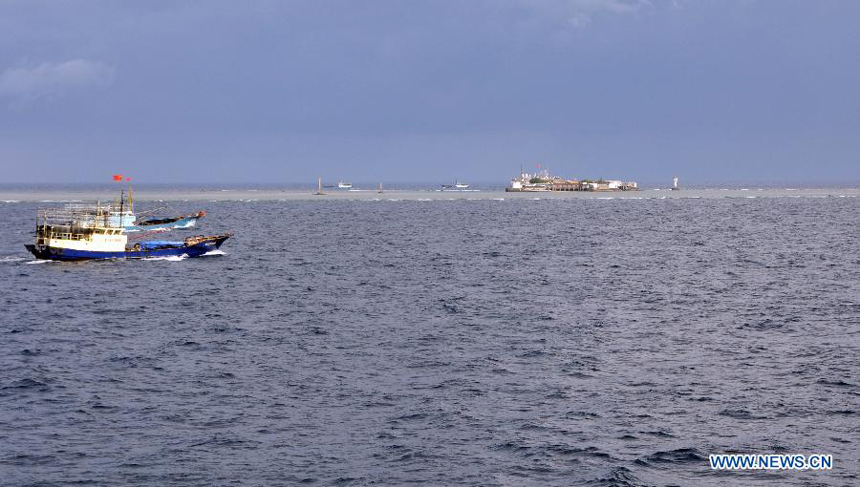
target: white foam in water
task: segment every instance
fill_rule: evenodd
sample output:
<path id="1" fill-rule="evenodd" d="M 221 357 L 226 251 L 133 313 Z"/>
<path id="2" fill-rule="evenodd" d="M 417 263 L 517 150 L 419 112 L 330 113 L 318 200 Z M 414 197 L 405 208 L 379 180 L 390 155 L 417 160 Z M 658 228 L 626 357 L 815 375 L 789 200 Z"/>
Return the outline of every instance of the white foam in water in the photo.
<path id="1" fill-rule="evenodd" d="M 227 255 L 227 253 L 219 249 L 217 249 L 205 253 L 201 255 L 201 257 L 208 256 L 220 256 Z"/>
<path id="2" fill-rule="evenodd" d="M 181 254 L 183 255 L 175 256 L 151 257 L 145 258 L 141 260 L 148 261 L 167 261 L 176 262 L 181 261 L 187 258 L 189 256 L 186 254 Z"/>
<path id="3" fill-rule="evenodd" d="M 34 259 L 36 260 L 31 260 L 23 263 L 28 265 L 32 264 L 43 264 L 48 263 L 61 262 L 57 260 L 39 259 Z"/>
<path id="4" fill-rule="evenodd" d="M 7 257 L 0 258 L 0 263 L 11 263 L 29 260 L 28 258 L 24 257 L 5 256 Z"/>

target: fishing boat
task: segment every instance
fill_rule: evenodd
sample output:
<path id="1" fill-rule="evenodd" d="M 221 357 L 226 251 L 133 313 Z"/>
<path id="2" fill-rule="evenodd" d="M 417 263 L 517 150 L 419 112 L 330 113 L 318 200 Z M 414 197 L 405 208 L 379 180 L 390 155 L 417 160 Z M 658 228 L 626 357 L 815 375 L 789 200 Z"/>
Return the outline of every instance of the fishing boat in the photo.
<path id="1" fill-rule="evenodd" d="M 63 260 L 111 259 L 136 259 L 177 256 L 197 257 L 218 249 L 232 235 L 228 234 L 212 236 L 195 236 L 176 241 L 143 241 L 130 244 L 124 227 L 113 224 L 111 205 L 97 205 L 90 207 L 44 209 L 39 212 L 35 243 L 24 246 L 38 259 Z"/>
<path id="2" fill-rule="evenodd" d="M 338 182 L 338 185 L 337 185 L 339 189 L 352 189 L 352 183 L 348 182 Z"/>
<path id="3" fill-rule="evenodd" d="M 454 184 L 443 184 L 442 187 L 443 190 L 447 190 L 445 189 L 452 190 L 450 189 L 459 190 L 467 189 L 471 186 L 469 184 L 460 182 L 456 180 Z"/>
<path id="4" fill-rule="evenodd" d="M 182 215 L 181 216 L 164 218 L 149 218 L 138 220 L 133 213 L 124 215 L 117 214 L 111 216 L 123 220 L 123 227 L 127 232 L 150 231 L 161 231 L 174 229 L 189 228 L 195 226 L 198 220 L 202 218 L 207 214 L 203 211 L 199 211 L 198 213 Z"/>
<path id="5" fill-rule="evenodd" d="M 198 220 L 206 215 L 205 211 L 173 217 L 150 217 L 139 220 L 134 210 L 133 190 L 129 182 L 128 189 L 128 197 L 126 198 L 125 187 L 121 191 L 120 198 L 109 211 L 109 225 L 122 227 L 128 232 L 153 231 L 165 231 L 174 229 L 189 228 L 195 226 Z M 76 205 L 66 205 L 70 209 L 74 209 Z M 151 210 L 150 213 L 157 210 Z"/>

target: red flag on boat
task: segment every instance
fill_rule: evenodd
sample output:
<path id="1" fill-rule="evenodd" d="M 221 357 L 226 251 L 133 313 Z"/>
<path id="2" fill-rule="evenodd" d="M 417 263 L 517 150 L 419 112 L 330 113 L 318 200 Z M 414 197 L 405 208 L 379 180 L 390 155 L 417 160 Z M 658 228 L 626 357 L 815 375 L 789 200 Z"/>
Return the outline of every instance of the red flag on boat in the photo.
<path id="1" fill-rule="evenodd" d="M 116 181 L 122 181 L 123 179 L 123 178 L 122 174 L 114 174 L 113 176 L 113 180 Z"/>

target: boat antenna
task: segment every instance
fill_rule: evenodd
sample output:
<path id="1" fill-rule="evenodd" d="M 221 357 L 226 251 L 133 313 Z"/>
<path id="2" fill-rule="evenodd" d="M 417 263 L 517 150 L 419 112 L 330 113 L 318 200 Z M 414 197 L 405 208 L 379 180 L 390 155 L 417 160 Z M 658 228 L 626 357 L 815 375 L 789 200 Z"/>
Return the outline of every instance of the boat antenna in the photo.
<path id="1" fill-rule="evenodd" d="M 122 226 L 123 211 L 124 205 L 124 188 L 125 187 L 121 188 L 120 209 L 120 216 L 119 214 L 120 222 L 120 226 Z"/>
<path id="2" fill-rule="evenodd" d="M 129 192 L 130 196 L 129 195 L 130 207 L 130 212 L 134 214 L 133 205 L 133 189 L 131 183 L 131 178 L 127 178 L 129 188 Z"/>

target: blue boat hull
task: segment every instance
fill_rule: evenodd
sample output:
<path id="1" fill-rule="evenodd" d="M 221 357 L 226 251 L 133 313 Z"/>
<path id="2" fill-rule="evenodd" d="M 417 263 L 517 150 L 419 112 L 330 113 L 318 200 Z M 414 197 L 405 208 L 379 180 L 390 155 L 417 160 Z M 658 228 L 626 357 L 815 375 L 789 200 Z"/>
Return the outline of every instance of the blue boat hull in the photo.
<path id="1" fill-rule="evenodd" d="M 26 245 L 27 250 L 39 259 L 62 260 L 122 259 L 142 259 L 146 258 L 180 256 L 197 257 L 218 249 L 229 236 L 214 237 L 214 238 L 191 245 L 180 247 L 159 248 L 155 249 L 128 250 L 121 252 L 105 252 L 85 251 L 32 245 Z"/>

